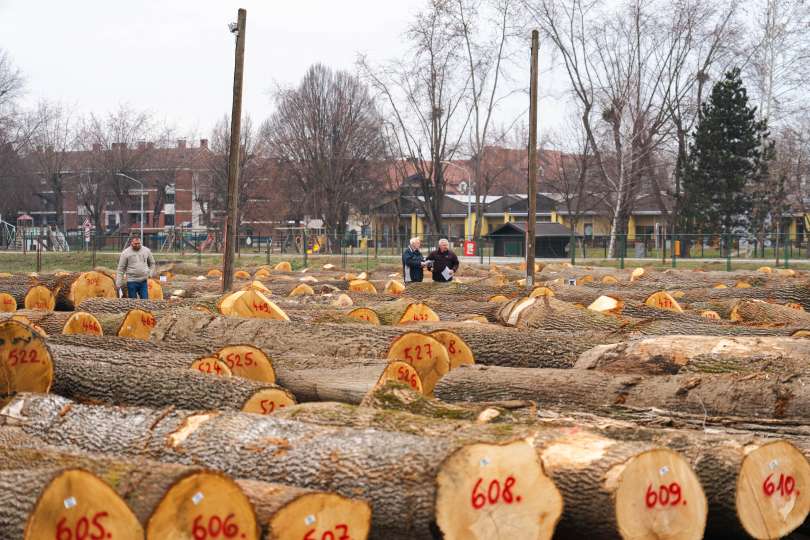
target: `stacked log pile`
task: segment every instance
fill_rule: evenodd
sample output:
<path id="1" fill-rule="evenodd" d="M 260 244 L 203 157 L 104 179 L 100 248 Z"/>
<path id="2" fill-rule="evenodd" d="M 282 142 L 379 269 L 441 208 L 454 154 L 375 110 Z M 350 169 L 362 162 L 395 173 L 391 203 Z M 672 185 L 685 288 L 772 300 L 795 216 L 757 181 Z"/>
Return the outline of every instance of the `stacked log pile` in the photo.
<path id="1" fill-rule="evenodd" d="M 800 272 L 771 270 L 730 272 L 576 267 L 565 264 L 537 265 L 537 287 L 527 289 L 519 266 L 462 267 L 455 282 L 403 284 L 396 268 L 357 273 L 330 265 L 302 269 L 283 263 L 238 269 L 233 290 L 222 293 L 219 269 L 176 265 L 164 271 L 148 301 L 120 298 L 105 271 L 0 277 L 0 498 L 0 538 L 89 538 L 492 539 L 803 538 L 810 509 L 810 366 L 810 280 Z"/>

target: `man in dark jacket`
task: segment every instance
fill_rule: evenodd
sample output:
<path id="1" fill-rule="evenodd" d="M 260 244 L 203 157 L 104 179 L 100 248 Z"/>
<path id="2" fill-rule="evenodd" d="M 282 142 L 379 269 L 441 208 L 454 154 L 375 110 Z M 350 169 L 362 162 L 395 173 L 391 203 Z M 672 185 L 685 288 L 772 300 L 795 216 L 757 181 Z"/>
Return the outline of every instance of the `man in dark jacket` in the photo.
<path id="1" fill-rule="evenodd" d="M 423 269 L 425 265 L 424 259 L 420 251 L 421 241 L 418 237 L 410 238 L 409 245 L 402 254 L 403 273 L 404 283 L 415 282 L 423 282 Z"/>
<path id="2" fill-rule="evenodd" d="M 433 281 L 438 282 L 447 282 L 452 280 L 455 272 L 459 266 L 459 259 L 449 248 L 449 243 L 447 239 L 441 239 L 438 244 L 438 249 L 428 255 L 427 260 L 432 272 Z"/>

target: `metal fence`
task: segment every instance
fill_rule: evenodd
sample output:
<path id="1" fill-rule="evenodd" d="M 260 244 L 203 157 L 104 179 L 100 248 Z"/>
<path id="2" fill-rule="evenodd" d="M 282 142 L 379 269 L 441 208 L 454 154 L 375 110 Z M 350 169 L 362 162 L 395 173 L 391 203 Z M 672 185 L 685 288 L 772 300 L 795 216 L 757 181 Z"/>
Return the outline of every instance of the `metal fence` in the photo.
<path id="1" fill-rule="evenodd" d="M 622 268 L 626 259 L 676 266 L 683 261 L 725 261 L 729 270 L 735 262 L 745 261 L 760 262 L 764 265 L 788 266 L 795 261 L 810 262 L 810 237 L 800 234 L 768 234 L 757 237 L 750 235 L 651 235 L 617 235 L 611 256 L 609 236 L 577 236 L 572 244 L 570 237 L 538 237 L 536 256 L 540 259 L 561 259 L 575 262 L 605 260 Z M 339 257 L 344 267 L 351 258 L 398 260 L 411 238 L 405 235 L 361 235 L 353 233 L 332 237 L 320 231 L 300 229 L 276 230 L 271 235 L 239 235 L 237 251 L 238 256 L 260 256 L 268 262 L 274 257 L 283 257 L 303 266 L 323 257 Z M 59 246 L 41 230 L 20 231 L 19 237 L 0 246 L 8 251 L 37 253 L 37 259 L 58 255 L 57 250 L 90 254 L 95 265 L 95 255 L 120 253 L 128 244 L 130 236 L 119 234 L 92 234 L 88 237 L 81 231 L 67 233 Z M 159 259 L 170 259 L 178 255 L 195 259 L 201 265 L 208 258 L 220 258 L 224 248 L 224 239 L 221 232 L 200 232 L 176 230 L 172 233 L 146 234 L 143 240 Z M 482 263 L 515 261 L 524 257 L 525 236 L 484 236 L 476 241 L 473 250 L 465 252 L 465 238 L 451 236 L 447 237 L 453 250 L 460 256 L 473 257 Z M 421 235 L 423 254 L 433 250 L 444 235 Z"/>

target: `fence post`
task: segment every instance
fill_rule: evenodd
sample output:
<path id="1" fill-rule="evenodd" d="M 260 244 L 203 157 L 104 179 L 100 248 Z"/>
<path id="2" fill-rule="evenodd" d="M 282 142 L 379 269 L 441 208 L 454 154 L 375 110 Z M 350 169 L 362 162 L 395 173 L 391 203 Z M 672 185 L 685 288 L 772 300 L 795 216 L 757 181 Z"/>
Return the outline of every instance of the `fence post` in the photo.
<path id="1" fill-rule="evenodd" d="M 197 254 L 197 264 L 198 266 L 202 266 L 202 250 L 197 236 L 195 236 L 195 247 Z"/>
<path id="2" fill-rule="evenodd" d="M 306 228 L 302 228 L 302 242 L 301 247 L 302 245 L 303 261 L 303 266 L 306 268 L 308 264 L 307 247 Z"/>
<path id="3" fill-rule="evenodd" d="M 784 268 L 789 268 L 789 249 L 790 237 L 789 232 L 788 232 L 784 241 Z"/>
<path id="4" fill-rule="evenodd" d="M 677 243 L 680 235 L 678 234 L 673 234 L 671 242 L 671 264 L 672 268 L 677 268 L 678 249 L 684 244 L 682 242 Z M 664 241 L 664 247 L 665 245 L 665 239 Z"/>
<path id="5" fill-rule="evenodd" d="M 731 247 L 730 242 L 731 236 L 729 233 L 726 238 L 726 271 L 729 272 L 731 271 Z"/>
<path id="6" fill-rule="evenodd" d="M 271 242 L 268 240 L 266 243 L 266 264 L 269 265 L 270 263 L 270 258 Z"/>
<path id="7" fill-rule="evenodd" d="M 43 238 L 41 233 L 37 242 L 36 265 L 36 273 L 40 273 L 42 269 L 42 240 Z"/>
<path id="8" fill-rule="evenodd" d="M 97 238 L 97 231 L 93 231 L 92 242 L 93 247 L 92 250 L 92 268 L 96 268 L 96 260 Z"/>
<path id="9" fill-rule="evenodd" d="M 625 269 L 625 263 L 626 245 L 627 237 L 625 233 L 620 239 L 620 269 Z"/>

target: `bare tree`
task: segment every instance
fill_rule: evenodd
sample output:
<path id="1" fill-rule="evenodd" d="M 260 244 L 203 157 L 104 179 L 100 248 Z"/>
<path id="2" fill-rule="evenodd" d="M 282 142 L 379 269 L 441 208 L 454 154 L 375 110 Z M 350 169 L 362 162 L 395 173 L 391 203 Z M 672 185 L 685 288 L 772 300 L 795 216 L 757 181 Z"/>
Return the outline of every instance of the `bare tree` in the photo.
<path id="1" fill-rule="evenodd" d="M 230 148 L 230 117 L 226 114 L 216 125 L 211 133 L 210 150 L 207 161 L 207 173 L 200 181 L 195 193 L 195 198 L 200 206 L 205 224 L 210 227 L 218 226 L 219 219 L 217 215 L 224 216 L 227 209 L 228 183 L 228 168 Z M 249 115 L 242 119 L 239 164 L 239 193 L 237 222 L 241 223 L 248 201 L 248 197 L 264 174 L 264 145 Z"/>
<path id="2" fill-rule="evenodd" d="M 445 162 L 453 159 L 460 146 L 470 115 L 468 104 L 469 77 L 465 72 L 464 43 L 455 24 L 450 2 L 443 0 L 429 0 L 427 9 L 420 11 L 406 33 L 412 49 L 407 57 L 381 66 L 373 66 L 367 58 L 361 57 L 358 62 L 364 76 L 378 92 L 387 114 L 398 133 L 394 140 L 400 157 L 411 160 L 414 166 L 422 195 L 421 205 L 431 230 L 439 235 L 443 230 L 442 210 L 446 191 Z"/>
<path id="3" fill-rule="evenodd" d="M 79 131 L 78 142 L 79 147 L 84 150 L 84 173 L 79 182 L 79 201 L 95 225 L 97 231 L 105 231 L 103 216 L 111 202 L 114 209 L 126 215 L 136 207 L 135 202 L 139 197 L 130 197 L 130 190 L 138 188 L 132 181 L 117 175 L 123 173 L 137 178 L 138 172 L 149 160 L 150 145 L 138 143 L 155 139 L 156 128 L 150 115 L 142 111 L 137 111 L 122 104 L 116 111 L 102 117 L 92 114 L 85 118 Z"/>
<path id="4" fill-rule="evenodd" d="M 70 179 L 76 174 L 70 159 L 70 151 L 74 149 L 76 141 L 76 120 L 69 109 L 58 103 L 41 102 L 33 114 L 36 125 L 31 141 L 32 150 L 28 156 L 35 176 L 47 185 L 49 193 L 39 191 L 38 195 L 51 205 L 56 213 L 56 223 L 58 228 L 64 230 L 64 209 L 65 195 Z"/>
<path id="5" fill-rule="evenodd" d="M 269 146 L 271 156 L 278 162 L 281 173 L 294 179 L 306 197 L 307 207 L 315 215 L 321 218 L 333 241 L 343 234 L 351 209 L 359 210 L 364 206 L 362 199 L 379 194 L 378 183 L 372 181 L 373 164 L 385 156 L 385 145 L 382 118 L 366 85 L 355 76 L 345 71 L 333 71 L 319 63 L 309 68 L 301 83 L 295 88 L 277 90 L 276 95 L 276 111 L 262 129 Z"/>
<path id="6" fill-rule="evenodd" d="M 22 73 L 13 63 L 8 53 L 0 48 L 0 190 L 5 194 L 0 203 L 0 213 L 4 216 L 15 215 L 17 211 L 22 210 L 30 200 L 31 191 L 30 184 L 26 181 L 28 172 L 23 157 L 25 147 L 28 143 L 34 123 L 18 108 L 18 100 L 25 90 L 25 83 Z"/>

